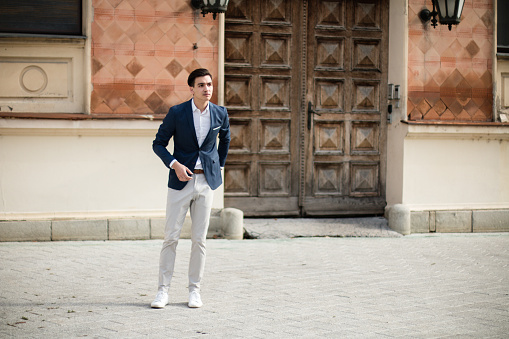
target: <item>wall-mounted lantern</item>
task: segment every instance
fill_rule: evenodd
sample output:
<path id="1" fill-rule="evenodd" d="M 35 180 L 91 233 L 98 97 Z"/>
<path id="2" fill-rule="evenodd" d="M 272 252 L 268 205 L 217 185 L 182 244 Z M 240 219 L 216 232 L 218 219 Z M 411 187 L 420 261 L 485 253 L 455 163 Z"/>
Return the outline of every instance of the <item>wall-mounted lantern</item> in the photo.
<path id="1" fill-rule="evenodd" d="M 438 15 L 438 22 L 443 25 L 448 25 L 450 31 L 453 25 L 456 25 L 460 23 L 460 20 L 465 1 L 466 0 L 432 0 L 433 7 L 433 11 L 431 12 L 427 9 L 423 9 L 419 14 L 420 19 L 424 22 L 429 21 L 432 17 L 431 23 L 434 28 L 436 28 L 437 24 L 436 16 Z"/>
<path id="2" fill-rule="evenodd" d="M 213 19 L 215 20 L 217 14 L 226 12 L 229 0 L 191 0 L 192 7 L 196 9 L 200 9 L 204 17 L 208 13 L 213 13 Z"/>

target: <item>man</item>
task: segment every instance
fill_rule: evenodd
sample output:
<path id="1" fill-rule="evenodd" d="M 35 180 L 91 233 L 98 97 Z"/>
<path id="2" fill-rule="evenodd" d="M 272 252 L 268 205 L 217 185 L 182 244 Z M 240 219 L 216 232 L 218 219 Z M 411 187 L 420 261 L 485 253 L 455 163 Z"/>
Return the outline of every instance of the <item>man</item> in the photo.
<path id="1" fill-rule="evenodd" d="M 221 170 L 224 166 L 230 142 L 229 120 L 226 108 L 210 103 L 213 91 L 212 76 L 207 69 L 196 69 L 188 76 L 188 82 L 193 98 L 187 102 L 171 107 L 159 128 L 153 143 L 153 150 L 170 170 L 169 174 L 165 233 L 165 237 L 160 255 L 159 282 L 158 292 L 150 307 L 163 309 L 168 303 L 168 292 L 174 269 L 176 249 L 186 214 L 189 208 L 192 221 L 192 245 L 189 266 L 189 307 L 194 308 L 201 307 L 200 284 L 204 269 L 206 250 L 205 245 L 213 199 L 213 191 L 222 184 Z M 172 155 L 166 148 L 172 137 L 175 149 Z M 219 135 L 219 145 L 216 147 L 216 140 Z"/>

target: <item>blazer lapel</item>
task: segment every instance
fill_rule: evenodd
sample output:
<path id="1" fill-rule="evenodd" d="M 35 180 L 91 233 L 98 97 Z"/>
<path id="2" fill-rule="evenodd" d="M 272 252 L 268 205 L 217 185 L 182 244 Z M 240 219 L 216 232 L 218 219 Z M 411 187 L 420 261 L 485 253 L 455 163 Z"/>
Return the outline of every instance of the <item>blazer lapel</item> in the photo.
<path id="1" fill-rule="evenodd" d="M 211 103 L 209 101 L 210 121 L 211 122 L 209 131 L 205 139 L 204 138 L 204 143 L 208 142 L 209 138 L 214 134 L 212 132 L 216 129 L 221 127 L 220 119 L 218 119 L 218 113 L 215 106 Z"/>
<path id="2" fill-rule="evenodd" d="M 190 131 L 190 133 L 196 145 L 198 145 L 198 140 L 196 134 L 196 130 L 194 124 L 193 113 L 192 108 L 192 104 L 191 100 L 189 100 L 185 110 L 186 119 L 188 123 Z"/>

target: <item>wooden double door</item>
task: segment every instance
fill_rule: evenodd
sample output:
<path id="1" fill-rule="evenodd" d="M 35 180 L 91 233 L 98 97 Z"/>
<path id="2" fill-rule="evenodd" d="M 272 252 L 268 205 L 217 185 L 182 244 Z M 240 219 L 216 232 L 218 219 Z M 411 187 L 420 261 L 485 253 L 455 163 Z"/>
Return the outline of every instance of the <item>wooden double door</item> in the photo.
<path id="1" fill-rule="evenodd" d="M 225 173 L 225 206 L 239 208 L 248 216 L 321 216 L 375 214 L 382 213 L 385 206 L 385 181 L 387 88 L 388 0 L 264 0 L 258 1 L 230 0 L 226 15 L 225 36 L 225 104 L 229 112 L 232 138 Z"/>

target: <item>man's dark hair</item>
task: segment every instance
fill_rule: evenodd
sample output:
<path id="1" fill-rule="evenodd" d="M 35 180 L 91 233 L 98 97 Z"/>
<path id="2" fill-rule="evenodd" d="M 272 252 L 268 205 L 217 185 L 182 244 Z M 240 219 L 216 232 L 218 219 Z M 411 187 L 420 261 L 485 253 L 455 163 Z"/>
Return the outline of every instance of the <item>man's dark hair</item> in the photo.
<path id="1" fill-rule="evenodd" d="M 192 72 L 190 74 L 188 78 L 188 84 L 190 87 L 194 87 L 195 80 L 197 77 L 210 76 L 212 80 L 212 76 L 211 74 L 208 70 L 203 68 L 198 68 L 200 69 L 196 69 Z"/>

